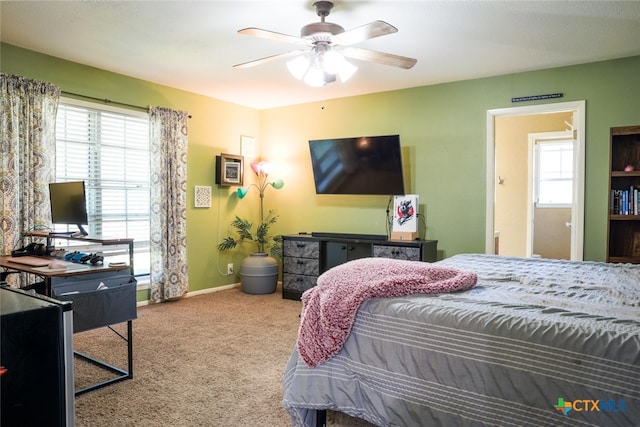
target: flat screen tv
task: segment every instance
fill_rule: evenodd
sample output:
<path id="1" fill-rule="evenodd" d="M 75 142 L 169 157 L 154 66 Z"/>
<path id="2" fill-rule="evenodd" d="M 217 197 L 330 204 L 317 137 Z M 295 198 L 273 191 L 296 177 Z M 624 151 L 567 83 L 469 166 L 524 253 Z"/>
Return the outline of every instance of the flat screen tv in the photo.
<path id="1" fill-rule="evenodd" d="M 52 224 L 69 225 L 76 225 L 79 230 L 78 234 L 84 235 L 88 234 L 81 225 L 88 225 L 88 219 L 86 205 L 85 185 L 84 181 L 74 181 L 72 182 L 49 183 L 51 215 Z"/>
<path id="2" fill-rule="evenodd" d="M 374 195 L 405 195 L 400 140 L 399 135 L 385 135 L 331 139 L 313 140 L 309 141 L 312 168 L 317 194 Z"/>

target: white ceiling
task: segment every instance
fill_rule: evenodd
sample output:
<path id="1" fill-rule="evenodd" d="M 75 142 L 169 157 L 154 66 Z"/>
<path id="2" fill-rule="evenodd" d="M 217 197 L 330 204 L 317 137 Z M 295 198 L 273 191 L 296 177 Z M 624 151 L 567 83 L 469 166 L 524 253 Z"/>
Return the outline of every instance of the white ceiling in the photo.
<path id="1" fill-rule="evenodd" d="M 0 1 L 1 22 L 0 35 L 3 42 L 80 63 L 227 101 L 260 109 L 453 81 L 640 55 L 640 1 L 391 1 L 337 1 L 327 21 L 337 23 L 347 30 L 380 19 L 398 27 L 398 33 L 363 42 L 355 46 L 416 58 L 418 62 L 411 70 L 404 70 L 382 65 L 358 62 L 359 70 L 347 83 L 336 82 L 321 88 L 311 88 L 289 76 L 284 60 L 246 69 L 232 68 L 236 64 L 293 50 L 298 47 L 286 43 L 241 35 L 236 32 L 245 27 L 257 27 L 296 36 L 303 25 L 318 21 L 312 0 L 249 1 Z"/>

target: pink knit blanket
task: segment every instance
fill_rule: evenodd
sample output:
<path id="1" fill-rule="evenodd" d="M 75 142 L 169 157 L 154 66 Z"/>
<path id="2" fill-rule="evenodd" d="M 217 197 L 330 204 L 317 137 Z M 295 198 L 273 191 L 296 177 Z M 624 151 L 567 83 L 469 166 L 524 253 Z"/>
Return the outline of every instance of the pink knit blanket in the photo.
<path id="1" fill-rule="evenodd" d="M 319 277 L 316 286 L 303 293 L 302 298 L 303 304 L 297 346 L 300 356 L 308 366 L 314 367 L 330 359 L 341 349 L 349 334 L 360 304 L 369 299 L 401 296 L 418 293 L 429 294 L 451 292 L 471 289 L 477 282 L 477 273 L 416 261 L 407 261 L 382 258 L 364 258 L 345 263 L 327 271 Z"/>

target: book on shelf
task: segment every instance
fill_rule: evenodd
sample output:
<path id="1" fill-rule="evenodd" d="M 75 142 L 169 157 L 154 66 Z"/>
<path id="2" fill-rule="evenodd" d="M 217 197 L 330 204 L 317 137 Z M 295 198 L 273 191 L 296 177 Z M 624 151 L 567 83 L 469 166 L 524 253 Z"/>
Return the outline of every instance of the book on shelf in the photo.
<path id="1" fill-rule="evenodd" d="M 629 190 L 615 189 L 611 189 L 610 210 L 613 215 L 640 215 L 640 209 L 639 190 L 631 186 Z"/>

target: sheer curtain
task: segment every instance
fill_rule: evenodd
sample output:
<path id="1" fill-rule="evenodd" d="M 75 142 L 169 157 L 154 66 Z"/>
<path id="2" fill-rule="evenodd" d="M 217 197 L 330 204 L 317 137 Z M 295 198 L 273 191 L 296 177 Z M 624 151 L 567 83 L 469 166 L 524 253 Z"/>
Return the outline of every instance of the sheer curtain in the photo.
<path id="1" fill-rule="evenodd" d="M 187 292 L 188 284 L 186 249 L 186 209 L 188 118 L 188 113 L 164 108 L 150 107 L 151 214 L 150 222 L 151 234 L 150 248 L 151 254 L 150 289 L 150 302 L 161 302 L 182 296 Z"/>
<path id="2" fill-rule="evenodd" d="M 0 139 L 1 146 L 0 151 L 0 227 L 2 234 L 0 242 L 2 253 L 7 254 L 17 246 L 22 246 L 22 234 L 39 226 L 51 226 L 50 219 L 48 183 L 53 181 L 55 174 L 55 127 L 60 89 L 53 84 L 31 80 L 18 76 L 0 73 L 1 95 Z"/>

